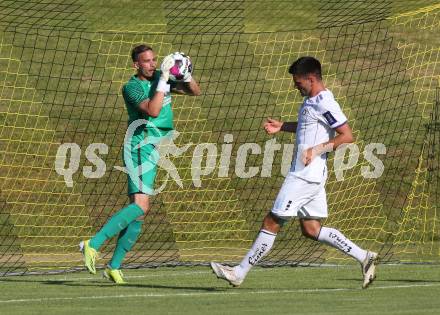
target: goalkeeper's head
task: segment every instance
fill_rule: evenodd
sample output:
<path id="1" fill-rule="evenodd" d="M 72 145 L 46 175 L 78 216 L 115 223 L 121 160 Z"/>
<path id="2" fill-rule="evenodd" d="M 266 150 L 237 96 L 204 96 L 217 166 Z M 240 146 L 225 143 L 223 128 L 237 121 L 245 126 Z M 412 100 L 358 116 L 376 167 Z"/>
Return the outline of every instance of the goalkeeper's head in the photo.
<path id="1" fill-rule="evenodd" d="M 143 44 L 137 46 L 132 49 L 131 55 L 133 62 L 133 67 L 137 70 L 137 74 L 138 78 L 143 79 L 151 80 L 153 77 L 156 70 L 157 64 L 157 59 L 155 54 L 152 48 L 147 45 Z"/>
<path id="2" fill-rule="evenodd" d="M 306 57 L 301 57 L 294 62 L 292 64 L 289 68 L 289 72 L 292 76 L 296 87 L 300 92 L 302 96 L 314 96 L 315 92 L 324 88 L 322 81 L 321 66 L 320 61 L 313 57 L 305 56 Z"/>

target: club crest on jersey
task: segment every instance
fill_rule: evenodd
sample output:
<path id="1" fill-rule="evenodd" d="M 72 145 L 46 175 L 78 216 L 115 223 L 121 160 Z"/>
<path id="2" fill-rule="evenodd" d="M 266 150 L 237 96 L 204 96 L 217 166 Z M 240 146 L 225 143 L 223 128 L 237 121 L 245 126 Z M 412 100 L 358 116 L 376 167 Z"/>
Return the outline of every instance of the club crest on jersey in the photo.
<path id="1" fill-rule="evenodd" d="M 332 125 L 336 123 L 337 121 L 331 113 L 332 112 L 328 111 L 323 114 L 324 117 L 327 121 L 329 125 Z"/>

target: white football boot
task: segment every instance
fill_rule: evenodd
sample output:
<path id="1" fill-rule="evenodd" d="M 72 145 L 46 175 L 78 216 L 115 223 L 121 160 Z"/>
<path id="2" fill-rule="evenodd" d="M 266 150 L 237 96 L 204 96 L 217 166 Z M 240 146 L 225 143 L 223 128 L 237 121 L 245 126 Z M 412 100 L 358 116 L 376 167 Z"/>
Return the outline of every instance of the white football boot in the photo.
<path id="1" fill-rule="evenodd" d="M 374 252 L 367 251 L 367 253 L 366 257 L 362 263 L 361 264 L 362 271 L 363 275 L 363 283 L 362 288 L 364 289 L 368 287 L 374 280 L 376 278 L 375 269 L 376 265 L 378 261 L 378 254 Z"/>
<path id="2" fill-rule="evenodd" d="M 235 274 L 234 269 L 235 268 L 231 267 L 219 264 L 220 263 L 211 262 L 210 264 L 213 271 L 219 279 L 223 279 L 230 283 L 232 286 L 236 287 L 240 286 L 244 279 L 245 278 L 240 278 Z"/>

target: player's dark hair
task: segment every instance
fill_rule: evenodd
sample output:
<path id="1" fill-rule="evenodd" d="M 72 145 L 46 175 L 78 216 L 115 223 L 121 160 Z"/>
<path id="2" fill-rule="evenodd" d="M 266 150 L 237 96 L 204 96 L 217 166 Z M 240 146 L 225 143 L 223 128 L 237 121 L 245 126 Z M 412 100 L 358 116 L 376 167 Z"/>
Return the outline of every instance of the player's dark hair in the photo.
<path id="1" fill-rule="evenodd" d="M 293 75 L 303 76 L 307 75 L 312 74 L 316 75 L 317 78 L 321 80 L 322 78 L 321 67 L 321 63 L 316 58 L 307 56 L 303 56 L 305 57 L 301 57 L 294 62 L 292 64 L 289 68 L 289 73 Z"/>
<path id="2" fill-rule="evenodd" d="M 138 60 L 138 58 L 140 54 L 146 51 L 151 51 L 153 50 L 150 46 L 143 44 L 137 46 L 132 49 L 131 55 L 133 62 L 139 61 Z"/>

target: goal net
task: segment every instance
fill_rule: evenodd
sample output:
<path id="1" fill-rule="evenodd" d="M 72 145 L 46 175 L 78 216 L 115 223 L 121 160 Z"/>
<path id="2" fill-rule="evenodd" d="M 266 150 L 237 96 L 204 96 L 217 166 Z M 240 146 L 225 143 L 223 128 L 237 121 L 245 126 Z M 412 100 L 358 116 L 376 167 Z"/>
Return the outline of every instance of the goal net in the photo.
<path id="1" fill-rule="evenodd" d="M 154 197 L 139 240 L 124 262 L 126 267 L 205 264 L 211 261 L 238 262 L 250 246 L 265 215 L 270 209 L 291 162 L 294 137 L 288 134 L 269 137 L 261 127 L 267 116 L 289 122 L 295 120 L 301 99 L 287 71 L 290 64 L 301 55 L 315 56 L 322 62 L 326 86 L 333 92 L 354 130 L 359 156 L 349 149 L 344 156 L 330 154 L 327 188 L 329 213 L 326 225 L 334 226 L 363 247 L 379 252 L 384 262 L 438 262 L 440 257 L 439 237 L 440 185 L 440 84 L 439 5 L 433 1 L 375 0 L 283 1 L 239 0 L 217 1 L 134 1 L 130 6 L 126 2 L 106 1 L 106 5 L 77 0 L 29 1 L 0 1 L 0 275 L 70 271 L 83 268 L 78 243 L 96 233 L 112 214 L 127 204 L 127 179 L 122 167 L 122 147 L 127 126 L 127 115 L 120 88 L 134 72 L 130 60 L 130 51 L 137 44 L 146 43 L 152 46 L 160 59 L 173 51 L 183 51 L 191 57 L 203 93 L 200 97 L 175 96 L 173 102 L 177 134 L 170 145 L 155 183 L 162 191 Z M 349 263 L 348 259 L 336 251 L 302 237 L 296 220 L 284 225 L 271 252 L 261 265 L 303 265 L 329 263 Z M 374 168 L 365 153 L 371 144 L 383 144 L 386 152 L 373 152 L 383 166 L 383 173 L 375 179 L 364 175 Z M 115 243 L 112 239 L 102 249 L 99 265 L 103 266 L 111 256 Z M 334 165 L 342 165 L 342 170 L 336 171 Z"/>

